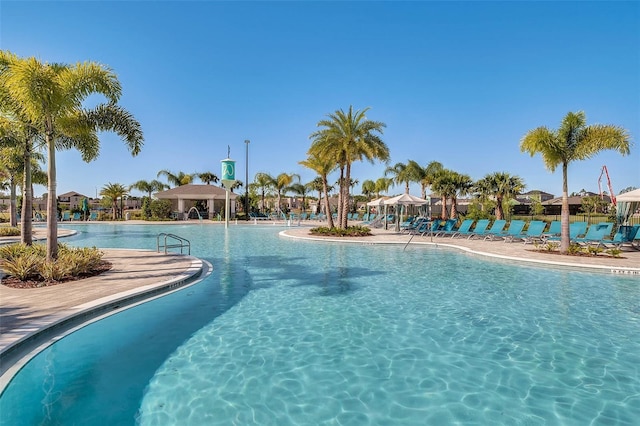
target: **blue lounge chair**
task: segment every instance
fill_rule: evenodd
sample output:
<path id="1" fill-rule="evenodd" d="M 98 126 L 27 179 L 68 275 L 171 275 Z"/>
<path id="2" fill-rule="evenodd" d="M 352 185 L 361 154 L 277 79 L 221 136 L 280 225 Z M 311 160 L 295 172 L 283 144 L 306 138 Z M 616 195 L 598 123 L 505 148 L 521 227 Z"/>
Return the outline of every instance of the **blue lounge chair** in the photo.
<path id="1" fill-rule="evenodd" d="M 570 229 L 570 233 L 569 237 L 571 241 L 572 241 L 586 233 L 588 225 L 587 222 L 581 221 L 573 222 L 569 224 Z M 543 234 L 543 239 L 542 237 L 543 242 L 560 241 L 561 237 L 560 231 L 557 232 L 559 233 L 552 235 Z"/>
<path id="2" fill-rule="evenodd" d="M 542 234 L 541 236 L 543 240 L 544 240 L 551 237 L 556 237 L 560 235 L 561 231 L 561 221 L 557 220 L 553 220 L 549 225 L 549 229 Z"/>
<path id="3" fill-rule="evenodd" d="M 526 223 L 522 220 L 512 220 L 506 229 L 500 232 L 496 233 L 489 233 L 485 236 L 484 240 L 488 240 L 492 241 L 497 240 L 504 240 L 511 237 L 521 234 L 524 227 Z"/>
<path id="4" fill-rule="evenodd" d="M 612 239 L 604 239 L 598 242 L 597 246 L 600 247 L 601 246 L 605 248 L 614 248 L 621 249 L 623 246 L 628 244 L 632 248 L 640 251 L 640 247 L 635 246 L 635 239 L 638 234 L 640 230 L 640 224 L 631 226 L 621 225 Z"/>
<path id="5" fill-rule="evenodd" d="M 490 235 L 496 235 L 502 233 L 507 220 L 495 220 L 492 224 L 490 228 L 481 233 L 479 231 L 472 236 L 470 236 L 470 240 L 477 237 L 480 238 L 480 237 L 485 238 Z"/>
<path id="6" fill-rule="evenodd" d="M 470 230 L 472 226 L 475 221 L 474 219 L 465 219 L 460 225 L 458 228 L 453 230 L 449 235 L 453 238 L 457 237 L 458 235 L 471 233 L 470 232 Z"/>
<path id="7" fill-rule="evenodd" d="M 89 221 L 96 221 L 98 218 L 98 213 L 96 212 L 90 212 Z"/>
<path id="8" fill-rule="evenodd" d="M 428 221 L 422 232 L 420 232 L 421 237 L 422 236 L 433 236 L 440 228 L 442 221 L 440 220 L 433 220 L 429 222 Z"/>
<path id="9" fill-rule="evenodd" d="M 471 231 L 461 231 L 459 230 L 458 234 L 454 235 L 456 237 L 465 237 L 468 239 L 472 239 L 475 235 L 479 234 L 483 234 L 486 230 L 488 226 L 490 221 L 487 219 L 479 219 Z"/>
<path id="10" fill-rule="evenodd" d="M 61 221 L 70 221 L 70 212 L 66 211 L 62 213 Z"/>
<path id="11" fill-rule="evenodd" d="M 505 242 L 523 241 L 524 244 L 533 243 L 541 240 L 543 232 L 546 227 L 547 223 L 543 221 L 535 220 L 528 223 L 527 231 L 517 235 L 505 239 Z"/>
<path id="12" fill-rule="evenodd" d="M 594 243 L 598 243 L 606 238 L 610 236 L 613 228 L 613 222 L 601 222 L 599 223 L 590 225 L 586 233 L 583 237 L 578 237 L 572 240 L 574 242 L 583 245 Z"/>
<path id="13" fill-rule="evenodd" d="M 80 213 L 76 212 L 77 213 L 73 213 L 72 219 L 74 220 L 72 221 L 78 221 L 82 218 L 81 217 Z"/>
<path id="14" fill-rule="evenodd" d="M 441 226 L 435 234 L 436 237 L 442 237 L 450 235 L 454 230 L 456 224 L 457 224 L 458 220 L 456 219 L 449 219 L 445 221 L 444 225 Z"/>

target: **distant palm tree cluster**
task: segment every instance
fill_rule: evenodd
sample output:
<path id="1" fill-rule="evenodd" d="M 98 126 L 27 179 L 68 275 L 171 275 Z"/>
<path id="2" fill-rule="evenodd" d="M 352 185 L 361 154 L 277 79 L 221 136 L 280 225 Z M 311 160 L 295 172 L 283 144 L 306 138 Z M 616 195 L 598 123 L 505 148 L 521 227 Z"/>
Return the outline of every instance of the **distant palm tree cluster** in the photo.
<path id="1" fill-rule="evenodd" d="M 98 157 L 100 148 L 98 133 L 104 131 L 114 131 L 125 143 L 134 157 L 143 146 L 143 134 L 139 122 L 117 103 L 121 95 L 120 83 L 112 70 L 93 61 L 73 65 L 44 63 L 33 57 L 21 58 L 3 49 L 0 53 L 0 184 L 11 191 L 10 224 L 16 226 L 16 187 L 23 188 L 22 211 L 32 211 L 33 183 L 48 185 L 47 204 L 47 259 L 57 258 L 56 150 L 75 148 L 79 151 L 83 160 L 89 162 Z M 299 164 L 314 171 L 318 176 L 304 185 L 297 174 L 281 173 L 275 176 L 263 172 L 257 173 L 247 188 L 251 193 L 253 208 L 266 209 L 266 197 L 275 197 L 275 212 L 282 213 L 281 199 L 289 192 L 301 196 L 303 210 L 310 192 L 316 192 L 327 217 L 329 228 L 347 229 L 352 187 L 360 182 L 352 177 L 352 164 L 357 161 L 380 162 L 387 164 L 384 175 L 375 181 L 362 181 L 362 195 L 368 199 L 386 192 L 394 185 L 403 185 L 406 194 L 412 182 L 420 185 L 422 198 L 426 198 L 427 187 L 442 200 L 442 217 L 446 218 L 445 206 L 451 201 L 450 217 L 457 217 L 457 197 L 473 194 L 481 202 L 494 201 L 496 219 L 504 218 L 504 202 L 521 193 L 526 186 L 521 178 L 504 172 L 491 173 L 474 182 L 468 175 L 445 168 L 439 161 L 428 162 L 424 167 L 414 160 L 389 166 L 390 150 L 382 139 L 385 123 L 367 119 L 368 108 L 355 111 L 351 105 L 347 111 L 339 109 L 317 122 L 317 130 L 310 134 L 311 143 L 306 156 Z M 611 125 L 587 125 L 584 112 L 569 112 L 556 130 L 540 127 L 526 132 L 520 143 L 521 150 L 531 155 L 541 154 L 545 165 L 551 171 L 562 166 L 563 188 L 561 252 L 566 253 L 569 246 L 569 220 L 567 170 L 571 162 L 589 158 L 603 150 L 614 150 L 624 155 L 630 154 L 630 137 L 626 129 Z M 160 170 L 155 178 L 166 177 L 166 184 L 158 180 L 140 180 L 127 187 L 118 183 L 107 183 L 99 193 L 111 204 L 114 219 L 118 217 L 118 203 L 133 189 L 147 194 L 148 200 L 156 192 L 175 186 L 190 184 L 197 178 L 207 185 L 218 182 L 219 178 L 212 172 L 190 173 Z M 22 242 L 32 244 L 31 215 L 22 214 Z M 82 103 L 92 94 L 102 94 L 107 101 L 86 109 Z M 333 219 L 329 200 L 335 184 L 338 188 L 336 224 Z M 333 186 L 329 182 L 329 175 L 337 171 L 339 177 Z M 236 181 L 232 190 L 245 184 L 240 181 Z M 46 172 L 39 166 L 46 159 Z"/>

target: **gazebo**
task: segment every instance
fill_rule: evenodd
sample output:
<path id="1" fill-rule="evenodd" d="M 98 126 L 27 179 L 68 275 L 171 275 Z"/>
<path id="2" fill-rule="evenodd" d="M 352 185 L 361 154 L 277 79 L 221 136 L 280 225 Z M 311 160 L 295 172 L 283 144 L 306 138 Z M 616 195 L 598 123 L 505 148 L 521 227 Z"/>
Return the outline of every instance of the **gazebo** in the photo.
<path id="1" fill-rule="evenodd" d="M 190 209 L 195 207 L 195 202 L 201 200 L 207 200 L 208 219 L 212 219 L 217 212 L 224 212 L 224 207 L 226 190 L 215 185 L 197 184 L 187 184 L 156 193 L 155 197 L 159 199 L 166 199 L 171 200 L 174 212 L 177 212 L 179 219 L 181 213 L 187 218 Z M 230 215 L 232 218 L 235 214 L 235 200 L 238 194 L 230 193 Z"/>

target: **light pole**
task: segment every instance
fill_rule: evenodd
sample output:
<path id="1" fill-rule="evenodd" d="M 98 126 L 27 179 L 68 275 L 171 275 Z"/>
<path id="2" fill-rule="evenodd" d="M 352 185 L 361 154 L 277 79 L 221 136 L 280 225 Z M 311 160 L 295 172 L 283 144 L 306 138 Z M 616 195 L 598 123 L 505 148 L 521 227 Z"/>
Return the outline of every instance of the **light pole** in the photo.
<path id="1" fill-rule="evenodd" d="M 245 214 L 246 220 L 249 220 L 249 206 L 248 189 L 249 183 L 248 178 L 249 180 L 248 161 L 248 152 L 250 140 L 245 140 L 246 148 L 246 165 L 245 170 L 246 174 L 245 179 Z"/>

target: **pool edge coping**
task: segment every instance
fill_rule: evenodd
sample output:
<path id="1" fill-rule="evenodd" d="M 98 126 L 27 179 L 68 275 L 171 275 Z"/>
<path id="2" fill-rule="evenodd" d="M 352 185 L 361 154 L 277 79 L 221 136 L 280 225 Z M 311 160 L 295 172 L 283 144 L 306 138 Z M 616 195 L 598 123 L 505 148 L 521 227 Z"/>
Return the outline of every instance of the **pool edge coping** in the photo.
<path id="1" fill-rule="evenodd" d="M 36 328 L 0 350 L 0 397 L 13 378 L 31 359 L 52 344 L 70 334 L 94 322 L 120 312 L 193 285 L 199 282 L 212 272 L 213 266 L 208 262 L 190 255 L 182 255 L 191 259 L 190 265 L 179 275 L 163 281 L 123 291 L 75 306 L 62 312 L 59 318 L 54 314 L 44 317 L 39 321 L 54 320 L 47 324 Z"/>
<path id="2" fill-rule="evenodd" d="M 605 265 L 582 264 L 576 263 L 545 260 L 503 255 L 484 251 L 475 250 L 471 248 L 449 243 L 425 241 L 411 241 L 407 242 L 397 241 L 366 241 L 360 238 L 342 239 L 327 237 L 319 237 L 295 235 L 288 233 L 288 230 L 281 230 L 278 235 L 289 238 L 304 240 L 329 242 L 340 243 L 353 243 L 365 245 L 401 245 L 406 246 L 410 243 L 414 245 L 428 245 L 436 247 L 445 247 L 465 252 L 469 254 L 517 263 L 525 265 L 548 265 L 564 269 L 578 270 L 601 273 L 634 277 L 640 277 L 640 268 L 623 266 L 617 267 Z"/>

